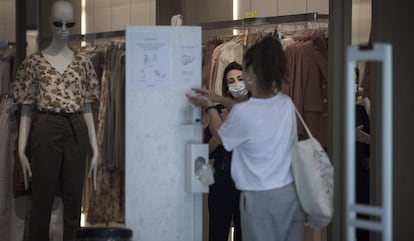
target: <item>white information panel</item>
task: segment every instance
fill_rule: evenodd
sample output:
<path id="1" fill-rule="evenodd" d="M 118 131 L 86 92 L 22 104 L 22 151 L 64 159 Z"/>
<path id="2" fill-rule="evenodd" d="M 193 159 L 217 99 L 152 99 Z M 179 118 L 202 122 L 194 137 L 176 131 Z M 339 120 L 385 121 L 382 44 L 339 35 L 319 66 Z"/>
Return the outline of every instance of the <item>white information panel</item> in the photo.
<path id="1" fill-rule="evenodd" d="M 185 95 L 193 87 L 201 87 L 201 27 L 169 26 L 128 26 L 126 30 L 126 114 L 125 118 L 126 144 L 126 226 L 133 230 L 133 240 L 158 241 L 202 241 L 202 201 L 201 194 L 188 192 L 186 188 L 186 145 L 190 143 L 201 143 L 201 126 L 197 124 L 185 124 L 185 112 L 190 105 Z"/>

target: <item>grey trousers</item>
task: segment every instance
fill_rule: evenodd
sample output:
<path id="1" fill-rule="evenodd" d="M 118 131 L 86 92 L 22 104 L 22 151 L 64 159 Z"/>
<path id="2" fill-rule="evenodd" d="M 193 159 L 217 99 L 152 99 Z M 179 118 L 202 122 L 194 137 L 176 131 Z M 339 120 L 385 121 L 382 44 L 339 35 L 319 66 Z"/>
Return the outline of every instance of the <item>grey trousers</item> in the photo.
<path id="1" fill-rule="evenodd" d="M 240 199 L 241 224 L 242 230 L 242 237 L 243 241 L 303 241 L 303 238 L 305 215 L 300 205 L 294 184 L 293 183 L 283 187 L 264 191 L 242 191 Z"/>
<path id="2" fill-rule="evenodd" d="M 54 197 L 59 189 L 64 208 L 63 221 L 63 240 L 68 241 L 73 240 L 73 234 L 80 224 L 81 203 L 85 169 L 86 153 L 89 146 L 88 132 L 87 127 L 82 114 L 78 114 L 70 116 L 62 116 L 50 114 L 38 114 L 33 119 L 30 141 L 30 158 L 32 165 L 32 201 L 29 228 L 29 241 L 45 241 L 49 240 L 49 226 Z"/>

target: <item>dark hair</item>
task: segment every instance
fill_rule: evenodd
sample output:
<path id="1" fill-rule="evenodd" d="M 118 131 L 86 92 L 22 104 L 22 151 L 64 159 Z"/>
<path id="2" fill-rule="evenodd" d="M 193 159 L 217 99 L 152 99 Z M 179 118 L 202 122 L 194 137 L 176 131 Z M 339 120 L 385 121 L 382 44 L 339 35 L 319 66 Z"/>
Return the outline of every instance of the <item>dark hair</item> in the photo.
<path id="1" fill-rule="evenodd" d="M 234 61 L 227 65 L 225 69 L 224 70 L 223 76 L 222 89 L 222 95 L 225 96 L 230 96 L 232 99 L 233 97 L 230 93 L 229 95 L 229 90 L 226 75 L 232 70 L 238 70 L 242 71 L 242 65 Z"/>
<path id="2" fill-rule="evenodd" d="M 246 52 L 244 56 L 244 66 L 243 66 L 246 70 L 251 66 L 253 71 L 257 77 L 257 81 L 256 86 L 258 91 L 262 93 L 269 94 L 273 92 L 276 87 L 278 91 L 281 91 L 281 86 L 286 76 L 287 68 L 287 58 L 281 44 L 278 40 L 270 36 L 266 36 L 261 41 L 251 46 Z"/>

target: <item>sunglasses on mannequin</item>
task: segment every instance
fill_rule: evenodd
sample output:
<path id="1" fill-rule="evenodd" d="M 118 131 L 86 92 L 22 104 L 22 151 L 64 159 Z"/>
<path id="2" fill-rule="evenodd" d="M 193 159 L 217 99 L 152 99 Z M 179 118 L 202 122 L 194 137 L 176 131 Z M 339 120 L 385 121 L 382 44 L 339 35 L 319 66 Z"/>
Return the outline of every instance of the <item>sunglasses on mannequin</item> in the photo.
<path id="1" fill-rule="evenodd" d="M 55 27 L 60 28 L 63 26 L 63 22 L 58 21 L 54 21 L 52 22 Z M 65 23 L 65 26 L 68 28 L 72 28 L 74 27 L 76 23 L 74 22 L 69 22 Z"/>

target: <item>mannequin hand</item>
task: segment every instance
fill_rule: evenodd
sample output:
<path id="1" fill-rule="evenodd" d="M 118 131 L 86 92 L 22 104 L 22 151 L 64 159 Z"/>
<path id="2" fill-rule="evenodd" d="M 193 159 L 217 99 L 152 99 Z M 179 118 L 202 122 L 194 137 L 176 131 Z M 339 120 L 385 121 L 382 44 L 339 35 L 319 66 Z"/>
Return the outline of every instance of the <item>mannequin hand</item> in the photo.
<path id="1" fill-rule="evenodd" d="M 92 149 L 92 155 L 90 167 L 89 172 L 89 177 L 93 176 L 93 184 L 95 191 L 96 189 L 96 180 L 97 176 L 98 160 L 99 154 L 96 136 L 94 122 L 93 118 L 91 104 L 87 102 L 84 106 L 84 111 L 83 115 L 88 129 L 88 133 L 91 147 Z"/>
<path id="2" fill-rule="evenodd" d="M 193 91 L 198 94 L 202 96 L 204 96 L 208 98 L 213 102 L 217 102 L 221 103 L 223 98 L 223 96 L 221 96 L 212 91 L 202 88 L 192 88 Z"/>
<path id="3" fill-rule="evenodd" d="M 97 150 L 93 150 L 93 154 L 91 160 L 89 172 L 89 177 L 93 177 L 93 185 L 95 191 L 96 189 L 96 180 L 97 176 L 98 158 L 98 152 Z"/>
<path id="4" fill-rule="evenodd" d="M 189 100 L 190 102 L 196 106 L 197 106 L 205 108 L 205 107 L 213 105 L 213 103 L 208 97 L 200 95 L 190 95 L 186 94 L 186 96 Z"/>
<path id="5" fill-rule="evenodd" d="M 30 178 L 32 175 L 30 164 L 28 159 L 26 155 L 21 153 L 19 153 L 19 157 L 22 168 L 24 180 L 25 188 L 25 190 L 28 190 L 29 185 L 28 181 L 28 177 L 27 174 L 28 174 Z"/>
<path id="6" fill-rule="evenodd" d="M 20 121 L 19 129 L 18 144 L 18 156 L 20 160 L 22 168 L 25 186 L 26 191 L 28 189 L 29 185 L 27 174 L 28 174 L 30 178 L 32 175 L 30 164 L 25 152 L 30 130 L 32 116 L 33 106 L 24 104 L 22 106 Z"/>

